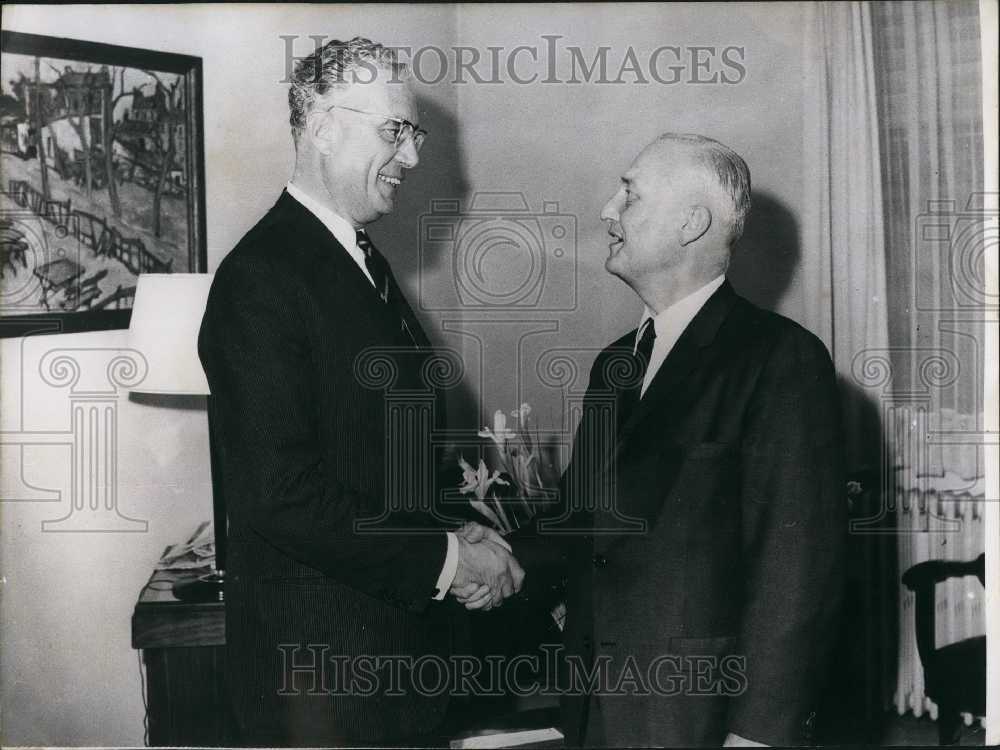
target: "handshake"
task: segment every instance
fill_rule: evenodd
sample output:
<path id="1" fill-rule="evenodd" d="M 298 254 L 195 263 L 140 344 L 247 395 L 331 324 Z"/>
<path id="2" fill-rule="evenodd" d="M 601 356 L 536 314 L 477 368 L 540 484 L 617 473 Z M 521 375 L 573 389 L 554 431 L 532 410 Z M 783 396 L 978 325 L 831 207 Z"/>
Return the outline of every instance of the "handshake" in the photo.
<path id="1" fill-rule="evenodd" d="M 468 522 L 455 532 L 459 545 L 458 567 L 450 592 L 461 603 L 469 610 L 483 609 L 487 610 L 501 605 L 505 599 L 520 591 L 526 573 L 512 554 L 510 546 L 498 532 L 474 522 Z"/>

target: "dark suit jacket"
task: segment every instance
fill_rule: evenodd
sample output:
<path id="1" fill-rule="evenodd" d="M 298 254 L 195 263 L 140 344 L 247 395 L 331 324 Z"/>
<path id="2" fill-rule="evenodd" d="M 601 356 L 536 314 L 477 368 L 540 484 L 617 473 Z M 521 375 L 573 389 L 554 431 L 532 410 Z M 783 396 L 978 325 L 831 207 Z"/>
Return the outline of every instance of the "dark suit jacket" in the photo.
<path id="1" fill-rule="evenodd" d="M 565 503 L 575 508 L 603 497 L 611 502 L 538 527 L 536 537 L 516 541 L 514 551 L 526 566 L 527 577 L 560 559 L 569 568 L 567 601 L 564 729 L 569 743 L 588 745 L 586 680 L 572 684 L 572 663 L 590 669 L 604 661 L 607 675 L 602 691 L 632 694 L 598 697 L 608 744 L 615 746 L 718 746 L 729 732 L 772 745 L 806 743 L 842 596 L 846 512 L 835 374 L 828 352 L 817 338 L 790 320 L 750 305 L 725 282 L 687 327 L 618 436 L 608 415 L 628 374 L 620 354 L 633 346 L 634 330 L 598 355 L 591 372 L 584 412 L 561 488 Z M 588 532 L 564 533 L 583 526 Z"/>
<path id="2" fill-rule="evenodd" d="M 381 302 L 359 268 L 318 219 L 285 192 L 276 204 L 220 264 L 211 290 L 199 338 L 199 352 L 211 388 L 210 413 L 213 449 L 228 509 L 230 548 L 226 589 L 228 677 L 240 744 L 331 744 L 412 736 L 432 730 L 443 717 L 448 695 L 416 696 L 403 676 L 402 695 L 389 695 L 389 675 L 382 670 L 373 695 L 359 695 L 373 680 L 347 685 L 335 663 L 338 658 L 447 654 L 451 647 L 453 605 L 431 602 L 447 550 L 446 538 L 417 507 L 402 525 L 428 526 L 427 533 L 358 533 L 355 521 L 380 515 L 386 508 L 387 398 L 377 379 L 394 375 L 394 387 L 427 393 L 419 373 L 427 349 L 416 350 L 393 311 Z M 420 343 L 427 343 L 408 305 L 403 312 Z M 366 360 L 363 351 L 374 345 L 400 349 Z"/>

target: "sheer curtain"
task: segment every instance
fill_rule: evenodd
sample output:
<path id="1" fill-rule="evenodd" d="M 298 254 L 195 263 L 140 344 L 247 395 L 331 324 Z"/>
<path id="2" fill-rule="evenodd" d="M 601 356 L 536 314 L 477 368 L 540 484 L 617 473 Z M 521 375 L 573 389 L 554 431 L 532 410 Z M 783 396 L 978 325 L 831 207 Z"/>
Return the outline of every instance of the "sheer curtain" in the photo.
<path id="1" fill-rule="evenodd" d="M 895 393 L 927 397 L 931 433 L 926 474 L 973 481 L 982 477 L 982 453 L 978 445 L 982 422 L 983 306 L 986 302 L 983 257 L 988 243 L 984 242 L 983 167 L 980 52 L 978 4 L 966 1 L 886 2 L 872 5 L 885 205 L 885 234 L 890 315 L 889 323 Z"/>
<path id="2" fill-rule="evenodd" d="M 849 635 L 842 639 L 838 671 L 830 681 L 840 698 L 830 710 L 842 711 L 863 730 L 865 739 L 878 741 L 881 716 L 895 692 L 897 664 L 894 630 L 898 627 L 898 579 L 895 536 L 883 532 L 896 524 L 877 489 L 886 451 L 882 425 L 886 387 L 884 363 L 889 351 L 889 340 L 883 195 L 871 10 L 869 3 L 809 3 L 804 43 L 804 181 L 803 244 L 807 249 L 801 267 L 806 300 L 805 325 L 824 340 L 831 353 L 841 384 L 848 473 L 873 485 L 851 510 L 851 527 L 861 522 L 862 528 L 851 536 L 847 575 L 850 583 L 848 610 L 861 614 L 848 624 Z"/>
<path id="3" fill-rule="evenodd" d="M 872 470 L 880 477 L 882 505 L 877 516 L 852 520 L 852 544 L 871 569 L 856 585 L 886 587 L 877 597 L 866 589 L 866 602 L 899 596 L 898 607 L 868 612 L 863 638 L 873 640 L 870 657 L 878 662 L 867 679 L 884 682 L 874 692 L 893 698 L 898 711 L 937 711 L 925 698 L 913 630 L 912 596 L 899 585 L 899 573 L 922 559 L 970 559 L 983 550 L 982 383 L 985 289 L 983 257 L 997 245 L 987 232 L 984 209 L 979 18 L 976 2 L 817 3 L 809 6 L 805 43 L 806 80 L 804 134 L 806 210 L 803 225 L 808 252 L 801 268 L 808 302 L 807 325 L 827 343 L 841 377 L 849 470 Z M 938 587 L 938 645 L 984 632 L 983 592 L 977 581 L 956 580 Z"/>
<path id="4" fill-rule="evenodd" d="M 983 551 L 984 479 L 982 446 L 984 318 L 987 303 L 983 256 L 997 245 L 988 235 L 984 200 L 979 8 L 975 1 L 881 2 L 871 6 L 879 112 L 889 324 L 892 407 L 885 412 L 891 470 L 886 489 L 896 500 L 898 525 L 911 532 L 899 538 L 899 571 L 925 559 L 971 559 Z M 983 590 L 976 579 L 951 580 L 937 587 L 937 646 L 986 632 Z M 895 696 L 896 710 L 936 714 L 936 707 L 925 697 L 913 631 L 911 593 L 901 591 L 899 670 Z"/>
<path id="5" fill-rule="evenodd" d="M 805 253 L 802 265 L 805 298 L 811 302 L 805 311 L 805 324 L 826 343 L 841 378 L 849 470 L 878 469 L 881 440 L 878 408 L 879 383 L 871 384 L 854 376 L 854 360 L 863 352 L 885 352 L 889 348 L 884 237 L 882 218 L 883 196 L 870 8 L 866 2 L 834 3 L 809 3 L 805 52 L 804 154 L 807 160 L 804 183 L 807 209 L 803 223 Z"/>
<path id="6" fill-rule="evenodd" d="M 875 404 L 920 403 L 929 420 L 919 475 L 945 477 L 954 485 L 971 488 L 982 475 L 981 440 L 982 419 L 983 307 L 987 303 L 982 256 L 992 245 L 984 233 L 983 176 L 978 7 L 975 2 L 946 0 L 933 2 L 815 3 L 808 7 L 804 144 L 806 154 L 804 240 L 809 250 L 801 269 L 809 307 L 805 312 L 806 324 L 825 341 L 844 380 L 850 468 L 871 467 L 879 442 L 877 422 L 864 414 Z"/>

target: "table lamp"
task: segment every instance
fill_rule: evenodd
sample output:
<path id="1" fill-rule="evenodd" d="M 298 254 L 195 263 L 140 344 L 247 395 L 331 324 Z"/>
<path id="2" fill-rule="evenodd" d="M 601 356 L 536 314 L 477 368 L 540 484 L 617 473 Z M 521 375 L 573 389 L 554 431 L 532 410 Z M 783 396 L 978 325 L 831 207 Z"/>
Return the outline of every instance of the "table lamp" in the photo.
<path id="1" fill-rule="evenodd" d="M 210 396 L 210 390 L 197 353 L 198 335 L 213 277 L 209 274 L 176 273 L 172 274 L 141 274 L 138 278 L 128 337 L 129 347 L 144 355 L 147 365 L 146 377 L 130 390 L 136 393 L 166 396 Z M 210 439 L 210 456 L 213 496 L 213 518 L 215 541 L 215 569 L 193 580 L 179 581 L 174 587 L 174 594 L 179 600 L 197 602 L 222 601 L 226 546 L 226 510 L 219 472 Z"/>

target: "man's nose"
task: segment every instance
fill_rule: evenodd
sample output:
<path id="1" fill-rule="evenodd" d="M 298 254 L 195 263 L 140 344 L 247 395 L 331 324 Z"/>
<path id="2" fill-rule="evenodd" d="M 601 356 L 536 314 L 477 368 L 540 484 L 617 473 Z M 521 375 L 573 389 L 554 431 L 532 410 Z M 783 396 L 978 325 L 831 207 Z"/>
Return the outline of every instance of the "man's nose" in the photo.
<path id="1" fill-rule="evenodd" d="M 618 221 L 620 217 L 617 208 L 616 198 L 614 195 L 604 206 L 600 214 L 600 219 L 607 221 Z"/>
<path id="2" fill-rule="evenodd" d="M 406 168 L 412 168 L 418 165 L 419 161 L 419 154 L 412 139 L 407 139 L 397 150 L 394 158 Z"/>

